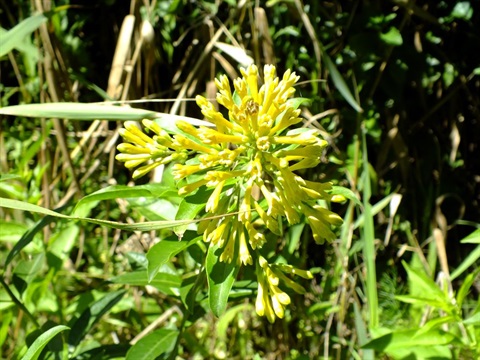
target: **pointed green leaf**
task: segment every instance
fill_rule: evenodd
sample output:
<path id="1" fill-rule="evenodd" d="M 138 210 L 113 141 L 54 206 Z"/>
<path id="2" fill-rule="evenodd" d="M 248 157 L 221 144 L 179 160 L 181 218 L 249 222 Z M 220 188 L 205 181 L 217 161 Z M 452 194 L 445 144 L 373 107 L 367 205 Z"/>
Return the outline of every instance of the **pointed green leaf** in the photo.
<path id="1" fill-rule="evenodd" d="M 296 97 L 297 98 L 292 98 L 287 100 L 287 103 L 293 107 L 294 109 L 298 109 L 301 105 L 310 106 L 312 100 L 308 98 Z"/>
<path id="2" fill-rule="evenodd" d="M 26 232 L 23 235 L 8 254 L 5 263 L 5 267 L 10 263 L 17 254 L 29 244 L 32 242 L 36 234 L 40 232 L 43 228 L 53 222 L 54 218 L 51 216 L 47 216 L 38 222 L 30 229 Z M 0 207 L 2 206 L 0 202 Z M 1 202 L 1 197 L 0 200 Z"/>
<path id="3" fill-rule="evenodd" d="M 140 270 L 142 271 L 137 271 L 125 273 L 110 279 L 113 283 L 126 285 L 141 286 L 145 286 L 149 285 L 155 287 L 160 291 L 168 295 L 178 295 L 179 293 L 178 289 L 181 285 L 181 277 L 175 274 L 164 272 L 158 272 L 154 278 L 150 281 L 149 281 L 146 270 Z"/>
<path id="4" fill-rule="evenodd" d="M 86 216 L 92 208 L 96 206 L 98 202 L 104 200 L 135 198 L 143 197 L 150 198 L 150 197 L 161 198 L 173 196 L 178 196 L 177 190 L 162 184 L 145 184 L 147 185 L 130 186 L 120 185 L 110 186 L 97 191 L 82 198 L 77 204 L 72 212 L 72 216 Z"/>
<path id="5" fill-rule="evenodd" d="M 462 238 L 461 243 L 473 243 L 480 244 L 480 229 L 477 229 L 463 239 Z"/>
<path id="6" fill-rule="evenodd" d="M 363 110 L 357 102 L 351 92 L 342 76 L 333 62 L 330 58 L 327 53 L 323 47 L 319 42 L 320 47 L 322 51 L 322 57 L 323 61 L 328 69 L 333 82 L 336 88 L 341 94 L 344 98 L 352 107 L 354 109 L 358 112 L 363 112 Z"/>
<path id="7" fill-rule="evenodd" d="M 162 266 L 179 253 L 200 240 L 203 237 L 195 234 L 195 232 L 187 232 L 185 236 L 180 241 L 178 237 L 174 236 L 163 239 L 159 242 L 151 247 L 147 253 L 148 265 L 148 280 L 151 281 L 156 275 Z"/>
<path id="8" fill-rule="evenodd" d="M 230 292 L 239 270 L 239 267 L 236 263 L 236 259 L 234 258 L 231 263 L 220 262 L 219 256 L 224 249 L 217 246 L 210 245 L 208 250 L 206 262 L 206 269 L 209 292 L 209 302 L 210 308 L 214 314 L 218 317 L 224 313 L 227 305 Z"/>
<path id="9" fill-rule="evenodd" d="M 463 321 L 461 322 L 467 325 L 476 325 L 480 324 L 480 312 L 477 312 L 477 313 L 471 316 Z"/>
<path id="10" fill-rule="evenodd" d="M 0 58 L 7 54 L 19 44 L 23 43 L 24 38 L 30 35 L 42 25 L 48 19 L 42 14 L 37 14 L 25 19 L 18 24 L 13 28 L 6 32 L 3 32 L 0 36 Z"/>
<path id="11" fill-rule="evenodd" d="M 130 349 L 130 345 L 127 343 L 120 343 L 122 344 L 106 345 L 96 347 L 80 353 L 73 359 L 78 360 L 109 360 L 119 358 L 123 359 L 126 355 L 127 351 Z"/>
<path id="12" fill-rule="evenodd" d="M 457 343 L 458 339 L 453 334 L 436 329 L 433 329 L 418 336 L 415 336 L 418 330 L 414 329 L 402 330 L 392 332 L 379 337 L 370 341 L 361 348 L 368 349 L 374 349 L 374 350 L 387 352 L 399 349 L 406 349 L 417 346 L 428 346 L 443 345 Z"/>
<path id="13" fill-rule="evenodd" d="M 453 306 L 446 293 L 441 290 L 433 280 L 420 270 L 415 270 L 411 268 L 404 260 L 402 263 L 405 268 L 407 272 L 409 281 L 411 281 L 414 287 L 419 290 L 422 294 L 422 298 L 429 299 L 431 305 L 442 308 L 444 310 L 449 314 L 452 310 Z M 405 299 L 408 297 L 397 297 L 400 299 Z"/>
<path id="14" fill-rule="evenodd" d="M 185 197 L 181 202 L 178 209 L 176 216 L 176 220 L 193 220 L 205 207 L 207 201 L 209 197 L 213 190 L 202 187 L 195 194 Z M 188 227 L 188 223 L 187 225 L 179 226 L 174 229 L 177 236 L 182 237 L 184 233 Z"/>
<path id="15" fill-rule="evenodd" d="M 464 300 L 467 296 L 470 291 L 472 286 L 475 282 L 480 272 L 480 268 L 477 268 L 474 272 L 469 274 L 466 276 L 464 281 L 457 294 L 456 299 L 457 306 L 460 308 L 462 307 Z"/>
<path id="16" fill-rule="evenodd" d="M 175 345 L 179 332 L 178 330 L 159 329 L 140 339 L 127 353 L 126 360 L 149 360 L 158 358 L 162 354 L 171 352 Z"/>
<path id="17" fill-rule="evenodd" d="M 124 290 L 107 293 L 104 297 L 92 304 L 82 312 L 81 316 L 72 324 L 68 342 L 70 346 L 76 347 L 90 330 L 91 330 L 95 323 L 99 321 L 101 317 L 105 314 L 116 304 L 121 300 L 126 291 Z"/>
<path id="18" fill-rule="evenodd" d="M 69 329 L 69 327 L 62 325 L 58 325 L 46 331 L 36 339 L 33 343 L 28 349 L 26 353 L 21 360 L 36 360 L 39 356 L 44 348 L 57 334 L 61 332 Z"/>
<path id="19" fill-rule="evenodd" d="M 402 36 L 400 32 L 397 28 L 393 27 L 390 27 L 387 33 L 380 33 L 380 39 L 387 44 L 393 46 L 400 46 L 403 44 L 403 40 Z"/>

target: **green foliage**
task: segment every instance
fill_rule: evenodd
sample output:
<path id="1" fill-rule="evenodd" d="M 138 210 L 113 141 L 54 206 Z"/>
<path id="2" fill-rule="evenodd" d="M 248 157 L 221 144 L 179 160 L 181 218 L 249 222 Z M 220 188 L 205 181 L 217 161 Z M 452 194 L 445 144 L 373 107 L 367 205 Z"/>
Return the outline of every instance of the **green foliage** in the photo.
<path id="1" fill-rule="evenodd" d="M 473 1 L 410 2 L 274 1 L 186 1 L 128 2 L 105 0 L 80 5 L 67 0 L 38 7 L 40 2 L 14 1 L 2 3 L 0 42 L 0 357 L 10 359 L 114 359 L 221 358 L 464 359 L 479 359 L 480 305 L 478 301 L 480 208 L 478 172 L 479 106 L 479 13 Z M 332 244 L 317 245 L 305 216 L 295 226 L 281 220 L 278 234 L 265 230 L 267 244 L 259 254 L 277 267 L 286 264 L 313 272 L 313 279 L 296 278 L 296 284 L 305 294 L 286 289 L 291 303 L 273 326 L 254 313 L 258 285 L 255 269 L 220 262 L 217 248 L 205 242 L 197 231 L 212 189 L 202 189 L 182 197 L 177 190 L 188 182 L 176 183 L 171 165 L 132 184 L 130 172 L 114 159 L 119 129 L 126 120 L 152 119 L 171 135 L 183 133 L 175 124 L 179 119 L 199 126 L 208 124 L 192 100 L 198 93 L 213 99 L 212 80 L 222 73 L 233 79 L 252 60 L 262 72 L 263 64 L 275 63 L 279 74 L 290 68 L 300 76 L 292 106 L 302 110 L 303 128 L 316 129 L 329 145 L 317 167 L 295 172 L 309 181 L 333 181 L 327 195 L 347 200 L 342 204 L 320 201 L 345 219 Z M 131 29 L 119 30 L 130 11 L 134 17 Z"/>

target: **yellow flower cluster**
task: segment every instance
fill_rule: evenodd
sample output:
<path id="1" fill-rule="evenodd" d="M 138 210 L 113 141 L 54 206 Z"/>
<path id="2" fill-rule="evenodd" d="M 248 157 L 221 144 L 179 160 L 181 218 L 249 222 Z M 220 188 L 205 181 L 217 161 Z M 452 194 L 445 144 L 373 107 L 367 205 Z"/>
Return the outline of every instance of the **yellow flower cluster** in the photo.
<path id="1" fill-rule="evenodd" d="M 317 166 L 327 142 L 319 137 L 318 130 L 290 127 L 301 122 L 300 113 L 291 98 L 295 91 L 294 86 L 299 78 L 288 69 L 280 80 L 277 76 L 275 66 L 265 65 L 263 83 L 259 88 L 260 81 L 257 67 L 253 64 L 246 69 L 241 69 L 242 77 L 235 80 L 233 93 L 228 79 L 225 75 L 215 80 L 218 91 L 216 101 L 228 110 L 228 119 L 210 102 L 202 96 L 197 96 L 196 100 L 206 120 L 213 124 L 215 128 L 203 126 L 196 127 L 185 121 L 176 121 L 179 132 L 172 137 L 152 121 L 144 120 L 143 124 L 155 134 L 152 138 L 145 134 L 132 122 L 127 122 L 120 134 L 127 142 L 119 145 L 117 159 L 124 162 L 127 168 L 137 168 L 133 174 L 134 179 L 142 176 L 156 166 L 174 161 L 173 173 L 176 180 L 183 182 L 178 194 L 185 195 L 205 186 L 212 191 L 204 209 L 209 217 L 200 223 L 198 231 L 203 232 L 204 240 L 222 248 L 221 261 L 247 265 L 257 261 L 259 292 L 256 305 L 258 314 L 266 316 L 271 322 L 276 317 L 283 317 L 285 305 L 289 303 L 290 297 L 278 288 L 279 278 L 295 291 L 303 291 L 281 272 L 288 269 L 270 265 L 257 252 L 267 241 L 263 231 L 265 227 L 278 236 L 282 233 L 281 219 L 285 217 L 289 224 L 297 224 L 304 215 L 312 230 L 314 240 L 320 244 L 335 238 L 330 225 L 341 225 L 341 217 L 318 204 L 318 200 L 336 200 L 328 193 L 332 184 L 307 181 L 294 172 L 300 170 Z M 298 270 L 289 272 L 309 277 Z M 222 216 L 237 212 L 238 216 Z"/>
<path id="2" fill-rule="evenodd" d="M 258 289 L 256 303 L 256 313 L 261 316 L 266 316 L 269 321 L 273 323 L 276 316 L 283 319 L 286 305 L 290 304 L 290 296 L 278 287 L 280 278 L 289 287 L 299 294 L 304 294 L 305 290 L 302 286 L 298 284 L 283 273 L 294 274 L 306 279 L 311 279 L 313 276 L 310 271 L 298 269 L 286 264 L 270 264 L 260 255 L 257 268 Z"/>

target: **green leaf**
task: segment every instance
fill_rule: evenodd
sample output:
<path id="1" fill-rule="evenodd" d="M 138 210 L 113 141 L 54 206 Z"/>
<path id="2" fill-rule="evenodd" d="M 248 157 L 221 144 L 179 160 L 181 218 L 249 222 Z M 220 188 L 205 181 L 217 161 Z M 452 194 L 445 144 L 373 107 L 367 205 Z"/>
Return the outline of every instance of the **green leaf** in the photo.
<path id="1" fill-rule="evenodd" d="M 293 107 L 294 109 L 298 109 L 301 105 L 310 106 L 312 102 L 311 99 L 307 98 L 297 97 L 296 98 L 292 98 L 287 100 L 287 103 Z"/>
<path id="2" fill-rule="evenodd" d="M 455 279 L 460 276 L 463 272 L 469 268 L 474 264 L 475 264 L 480 257 L 480 245 L 479 245 L 472 251 L 471 251 L 458 267 L 452 272 L 451 276 L 451 280 Z"/>
<path id="3" fill-rule="evenodd" d="M 23 43 L 24 38 L 30 35 L 42 25 L 48 19 L 42 14 L 37 14 L 25 19 L 18 24 L 13 28 L 8 31 L 1 34 L 0 37 L 0 58 L 7 54 L 19 44 Z"/>
<path id="4" fill-rule="evenodd" d="M 74 360 L 109 360 L 117 358 L 121 358 L 123 359 L 126 355 L 127 351 L 130 349 L 130 345 L 127 343 L 121 343 L 123 344 L 106 345 L 93 348 L 86 351 L 82 352 L 76 356 L 75 356 Z"/>
<path id="5" fill-rule="evenodd" d="M 151 111 L 135 108 L 96 103 L 73 103 L 66 102 L 62 103 L 53 103 L 31 104 L 16 105 L 0 108 L 0 114 L 17 116 L 30 117 L 61 118 L 76 120 L 95 120 L 99 119 L 104 120 L 138 120 L 155 118 L 158 114 Z"/>
<path id="6" fill-rule="evenodd" d="M 336 88 L 341 94 L 344 98 L 352 107 L 354 109 L 358 112 L 363 112 L 363 110 L 355 99 L 342 76 L 333 62 L 330 58 L 327 53 L 323 47 L 319 42 L 320 47 L 322 51 L 322 57 L 323 61 L 328 69 L 333 82 Z"/>
<path id="7" fill-rule="evenodd" d="M 21 176 L 16 174 L 0 174 L 0 182 L 3 181 L 12 180 L 21 179 Z"/>
<path id="8" fill-rule="evenodd" d="M 203 237 L 197 235 L 193 232 L 188 232 L 180 241 L 177 236 L 163 239 L 159 242 L 151 247 L 147 253 L 148 265 L 148 280 L 151 281 L 156 275 L 162 266 L 179 253 L 200 240 Z"/>
<path id="9" fill-rule="evenodd" d="M 362 204 L 361 202 L 355 193 L 350 189 L 340 186 L 332 186 L 332 190 L 326 191 L 331 195 L 339 195 L 343 196 L 347 199 L 351 200 L 352 201 L 357 205 L 361 206 Z"/>
<path id="10" fill-rule="evenodd" d="M 99 300 L 95 302 L 85 309 L 77 320 L 73 322 L 68 340 L 68 344 L 71 346 L 76 347 L 90 330 L 91 330 L 95 323 L 99 321 L 101 317 L 105 314 L 116 304 L 121 300 L 126 291 L 124 290 L 121 290 L 109 293 Z"/>
<path id="11" fill-rule="evenodd" d="M 239 312 L 245 311 L 246 312 L 254 312 L 255 310 L 252 304 L 248 303 L 245 303 L 232 307 L 221 316 L 216 325 L 216 331 L 217 337 L 220 342 L 224 342 L 227 338 L 227 332 L 230 325 Z"/>
<path id="12" fill-rule="evenodd" d="M 446 309 L 451 312 L 451 305 L 446 305 L 444 301 L 431 298 L 432 297 L 423 297 L 407 295 L 395 295 L 394 298 L 399 301 L 422 307 L 431 306 L 437 308 Z"/>
<path id="13" fill-rule="evenodd" d="M 33 343 L 28 349 L 22 360 L 36 360 L 39 356 L 46 345 L 59 333 L 66 330 L 70 329 L 69 327 L 62 325 L 58 325 L 46 331 L 36 339 Z"/>
<path id="14" fill-rule="evenodd" d="M 181 285 L 181 277 L 175 274 L 164 272 L 158 272 L 154 278 L 150 281 L 147 275 L 147 270 L 141 270 L 139 271 L 129 272 L 115 277 L 109 280 L 113 282 L 113 283 L 126 285 L 141 286 L 145 286 L 149 285 L 153 286 L 162 292 L 168 295 L 179 295 L 178 289 Z"/>
<path id="15" fill-rule="evenodd" d="M 140 339 L 127 353 L 126 360 L 148 360 L 155 359 L 162 354 L 171 352 L 175 345 L 179 332 L 178 330 L 159 329 Z"/>
<path id="16" fill-rule="evenodd" d="M 68 258 L 73 247 L 77 243 L 78 239 L 78 235 L 80 231 L 80 227 L 73 223 L 72 223 L 67 226 L 59 231 L 55 232 L 51 237 L 49 243 L 48 249 L 49 253 L 62 260 L 62 262 Z"/>
<path id="17" fill-rule="evenodd" d="M 393 46 L 399 46 L 403 44 L 403 40 L 402 36 L 400 32 L 397 28 L 393 27 L 390 27 L 387 33 L 381 33 L 380 35 L 380 39 L 387 44 Z"/>
<path id="18" fill-rule="evenodd" d="M 461 308 L 463 304 L 464 300 L 467 296 L 472 286 L 475 282 L 480 272 L 480 268 L 478 268 L 472 273 L 468 274 L 465 278 L 465 279 L 456 296 L 456 302 L 458 307 Z"/>
<path id="19" fill-rule="evenodd" d="M 82 198 L 77 204 L 72 212 L 72 216 L 87 216 L 91 209 L 97 205 L 99 201 L 116 199 L 120 198 L 124 199 L 131 198 L 149 197 L 161 198 L 173 196 L 178 196 L 177 190 L 162 184 L 145 184 L 147 185 L 130 186 L 120 185 L 110 186 L 97 191 Z"/>
<path id="20" fill-rule="evenodd" d="M 5 268 L 9 264 L 18 253 L 29 244 L 32 242 L 36 234 L 46 226 L 53 222 L 55 218 L 48 216 L 38 222 L 29 230 L 23 234 L 23 235 L 8 254 L 5 263 Z M 0 208 L 1 206 L 1 197 L 0 200 Z"/>
<path id="21" fill-rule="evenodd" d="M 394 198 L 396 194 L 397 193 L 392 193 L 380 200 L 372 206 L 371 204 L 370 208 L 370 212 L 371 216 L 375 216 L 376 215 L 388 205 Z M 365 215 L 362 213 L 357 219 L 354 224 L 354 229 L 356 229 L 359 227 L 363 226 L 365 221 Z"/>
<path id="22" fill-rule="evenodd" d="M 444 324 L 451 322 L 455 322 L 455 320 L 456 320 L 454 316 L 443 316 L 445 317 L 441 317 L 430 320 L 421 327 L 418 330 L 414 336 L 417 337 L 422 335 L 425 333 L 429 332 L 430 330 L 438 328 Z"/>
<path id="23" fill-rule="evenodd" d="M 193 220 L 205 207 L 207 201 L 209 197 L 213 190 L 212 189 L 200 188 L 195 194 L 185 197 L 181 202 L 178 209 L 175 219 L 178 220 Z M 181 238 L 188 227 L 188 224 L 176 227 L 174 230 L 177 236 Z"/>
<path id="24" fill-rule="evenodd" d="M 413 284 L 411 285 L 418 290 L 418 292 L 422 294 L 422 298 L 413 296 L 408 300 L 409 296 L 397 296 L 398 300 L 404 301 L 416 301 L 420 303 L 423 301 L 428 301 L 430 305 L 441 308 L 450 314 L 453 308 L 453 306 L 447 295 L 438 287 L 436 283 L 423 272 L 420 270 L 414 270 L 403 260 L 402 263 L 407 272 L 409 281 Z"/>
<path id="25" fill-rule="evenodd" d="M 464 324 L 469 325 L 476 325 L 480 324 L 480 312 L 477 312 L 477 313 L 468 318 L 463 321 Z"/>
<path id="26" fill-rule="evenodd" d="M 473 14 L 473 9 L 471 5 L 470 1 L 461 1 L 456 3 L 451 15 L 454 18 L 461 19 L 466 21 L 470 20 Z"/>
<path id="27" fill-rule="evenodd" d="M 462 238 L 461 243 L 471 243 L 480 244 L 480 229 L 477 229 L 463 239 Z"/>
<path id="28" fill-rule="evenodd" d="M 411 329 L 409 330 L 401 330 L 392 332 L 384 335 L 372 340 L 363 346 L 362 348 L 388 352 L 400 349 L 406 349 L 417 346 L 425 347 L 426 346 L 445 345 L 455 343 L 459 340 L 453 335 L 453 334 L 436 329 L 434 329 L 416 336 L 418 329 Z"/>
<path id="29" fill-rule="evenodd" d="M 379 322 L 378 301 L 377 281 L 376 274 L 376 257 L 375 240 L 374 211 L 370 202 L 372 192 L 371 188 L 372 180 L 370 176 L 366 136 L 366 132 L 362 130 L 362 147 L 363 169 L 362 173 L 363 191 L 363 211 L 362 215 L 364 219 L 364 223 L 361 231 L 361 235 L 364 243 L 363 254 L 366 267 L 366 291 L 369 316 L 369 328 L 376 328 Z"/>
<path id="30" fill-rule="evenodd" d="M 18 242 L 26 231 L 28 231 L 28 226 L 22 223 L 12 221 L 0 220 L 0 227 L 1 231 L 0 234 L 0 242 L 7 242 L 14 243 Z"/>
<path id="31" fill-rule="evenodd" d="M 27 259 L 22 259 L 14 269 L 14 274 L 23 280 L 28 284 L 32 282 L 35 279 L 45 263 L 45 253 L 38 253 Z"/>
<path id="32" fill-rule="evenodd" d="M 236 255 L 231 263 L 220 262 L 219 257 L 223 250 L 224 249 L 217 246 L 210 245 L 208 251 L 206 261 L 206 269 L 209 291 L 209 306 L 213 313 L 218 317 L 224 313 L 227 306 L 229 294 L 239 270 L 239 267 L 236 263 Z"/>

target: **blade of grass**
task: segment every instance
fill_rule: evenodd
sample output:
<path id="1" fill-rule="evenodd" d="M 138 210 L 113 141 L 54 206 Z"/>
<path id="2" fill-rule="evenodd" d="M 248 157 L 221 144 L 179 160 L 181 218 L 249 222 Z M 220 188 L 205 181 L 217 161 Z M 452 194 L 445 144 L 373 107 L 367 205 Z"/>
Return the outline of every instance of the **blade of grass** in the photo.
<path id="1" fill-rule="evenodd" d="M 370 204 L 371 190 L 371 182 L 368 165 L 368 159 L 365 130 L 363 128 L 362 133 L 363 177 L 362 177 L 364 193 L 363 191 L 364 223 L 362 230 L 361 231 L 364 242 L 363 253 L 365 260 L 367 275 L 366 281 L 367 291 L 367 297 L 369 313 L 369 325 L 370 331 L 378 326 L 378 305 L 377 284 L 375 258 L 375 243 L 374 224 L 372 210 L 372 205 Z"/>
<path id="2" fill-rule="evenodd" d="M 22 43 L 25 37 L 29 35 L 39 28 L 43 23 L 47 21 L 47 17 L 42 14 L 38 14 L 25 19 L 10 30 L 0 35 L 0 58 L 7 54 L 18 45 Z"/>
<path id="3" fill-rule="evenodd" d="M 139 120 L 147 118 L 152 118 L 156 117 L 156 113 L 151 111 L 127 107 L 113 106 L 98 104 L 60 102 L 60 103 L 27 104 L 21 105 L 8 106 L 0 109 L 0 114 L 5 115 L 9 115 L 31 117 L 58 118 L 66 118 L 76 120 L 93 120 L 97 119 L 114 120 Z"/>

